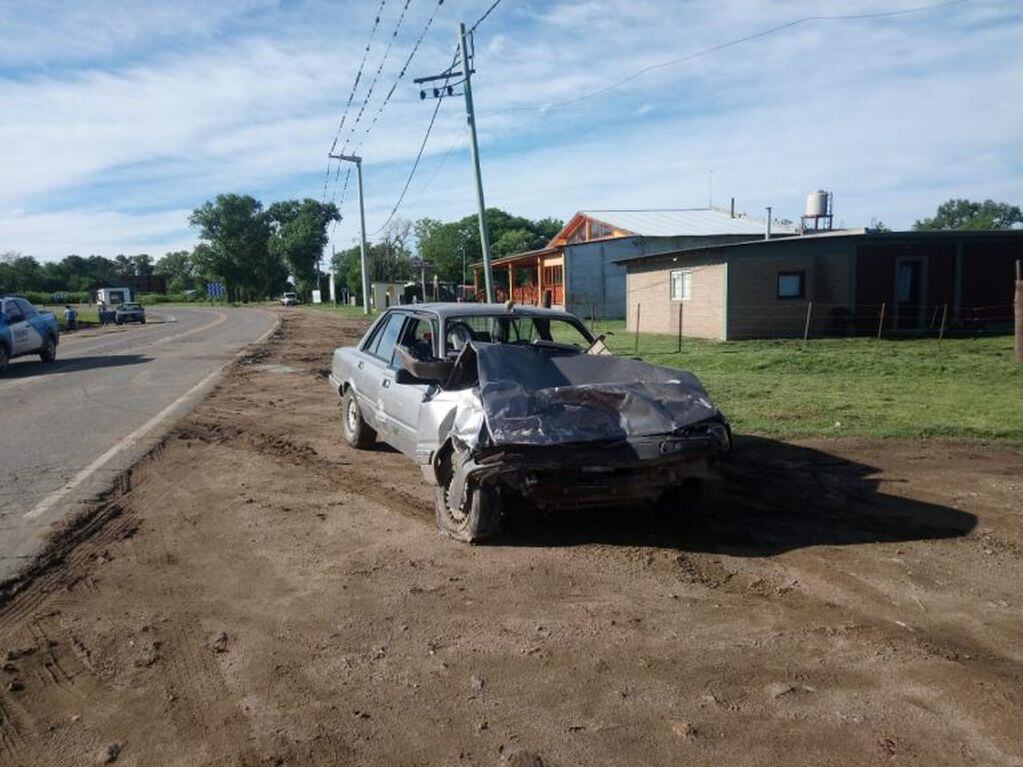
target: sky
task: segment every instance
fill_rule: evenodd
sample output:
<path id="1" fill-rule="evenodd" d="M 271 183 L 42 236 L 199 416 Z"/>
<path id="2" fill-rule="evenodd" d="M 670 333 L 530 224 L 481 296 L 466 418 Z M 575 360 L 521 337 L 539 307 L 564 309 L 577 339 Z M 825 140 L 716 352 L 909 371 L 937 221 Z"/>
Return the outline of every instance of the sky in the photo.
<path id="1" fill-rule="evenodd" d="M 727 206 L 733 196 L 739 211 L 798 219 L 808 192 L 821 188 L 833 191 L 836 225 L 907 228 L 952 196 L 1023 203 L 1023 5 L 1016 0 L 972 0 L 886 17 L 807 20 L 682 62 L 658 66 L 810 16 L 872 14 L 926 5 L 926 0 L 502 0 L 476 31 L 473 87 L 486 203 L 523 216 L 568 218 L 579 209 Z M 250 194 L 264 202 L 307 197 L 338 202 L 344 219 L 331 231 L 331 247 L 348 248 L 358 239 L 357 193 L 327 157 L 343 114 L 346 120 L 335 148 L 363 155 L 367 230 L 372 240 L 399 198 L 437 102 L 421 99 L 413 78 L 439 73 L 453 60 L 458 21 L 472 26 L 493 0 L 383 0 L 301 0 L 53 1 L 0 0 L 0 247 L 49 261 L 71 254 L 163 253 L 193 247 L 198 233 L 187 224 L 190 211 L 221 193 Z M 419 165 L 396 216 L 452 220 L 477 210 L 464 102 L 458 95 L 443 100 Z M 365 65 L 349 109 L 345 108 L 364 55 Z M 421 42 L 403 78 L 400 71 L 421 34 Z"/>

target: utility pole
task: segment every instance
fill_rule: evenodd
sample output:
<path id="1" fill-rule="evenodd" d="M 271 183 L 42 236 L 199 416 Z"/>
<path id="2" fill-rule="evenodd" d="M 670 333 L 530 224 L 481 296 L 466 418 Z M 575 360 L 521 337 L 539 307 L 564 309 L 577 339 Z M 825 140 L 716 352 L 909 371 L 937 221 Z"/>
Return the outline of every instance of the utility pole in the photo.
<path id="1" fill-rule="evenodd" d="M 414 79 L 417 84 L 432 81 L 445 80 L 444 86 L 432 89 L 433 98 L 441 98 L 454 95 L 454 86 L 459 84 L 463 86 L 467 119 L 470 130 L 470 146 L 474 169 L 478 208 L 478 214 L 486 297 L 487 302 L 491 303 L 495 301 L 491 264 L 489 233 L 487 224 L 474 109 L 471 86 L 471 76 L 475 71 L 472 67 L 473 45 L 467 42 L 465 23 L 460 23 L 458 29 L 458 41 L 459 53 L 463 71 L 459 72 L 452 71 L 454 64 L 439 75 Z M 456 77 L 462 77 L 461 83 L 448 84 L 449 80 Z M 427 90 L 420 90 L 420 99 L 426 99 Z"/>
<path id="2" fill-rule="evenodd" d="M 342 161 L 352 162 L 356 164 L 359 199 L 360 231 L 360 256 L 361 278 L 363 297 L 363 304 L 364 314 L 370 314 L 370 304 L 369 285 L 367 265 L 367 250 L 362 173 L 362 158 L 354 155 L 329 154 L 328 157 Z"/>

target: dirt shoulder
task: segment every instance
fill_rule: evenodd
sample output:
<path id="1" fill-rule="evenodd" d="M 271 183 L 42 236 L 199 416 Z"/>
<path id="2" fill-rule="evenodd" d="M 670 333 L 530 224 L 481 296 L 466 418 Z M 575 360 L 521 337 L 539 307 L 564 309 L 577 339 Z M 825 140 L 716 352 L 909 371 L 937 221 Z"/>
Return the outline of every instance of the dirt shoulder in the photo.
<path id="1" fill-rule="evenodd" d="M 363 324 L 322 313 L 287 311 L 278 333 L 233 368 L 222 385 L 104 500 L 104 522 L 0 611 L 0 649 L 7 651 L 0 701 L 0 763 L 74 765 L 110 761 L 136 765 L 496 764 L 538 753 L 546 764 L 1023 764 L 1023 524 L 1020 513 L 1023 455 L 1018 448 L 933 442 L 814 441 L 796 445 L 756 438 L 741 439 L 720 511 L 671 517 L 647 510 L 521 518 L 497 545 L 474 548 L 448 541 L 433 526 L 432 494 L 413 465 L 394 451 L 354 452 L 339 439 L 337 403 L 325 380 L 331 348 L 355 340 Z"/>

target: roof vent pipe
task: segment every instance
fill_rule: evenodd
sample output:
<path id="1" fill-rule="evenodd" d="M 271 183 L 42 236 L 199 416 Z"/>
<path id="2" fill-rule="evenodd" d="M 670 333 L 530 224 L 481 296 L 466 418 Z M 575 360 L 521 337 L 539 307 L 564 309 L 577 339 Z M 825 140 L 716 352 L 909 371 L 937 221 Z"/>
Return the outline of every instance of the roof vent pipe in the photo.
<path id="1" fill-rule="evenodd" d="M 733 220 L 735 217 L 735 198 L 733 197 L 731 198 L 730 211 L 730 216 Z"/>
<path id="2" fill-rule="evenodd" d="M 772 209 L 771 205 L 766 207 L 767 214 L 765 236 L 765 240 L 769 240 L 771 237 L 772 213 Z"/>

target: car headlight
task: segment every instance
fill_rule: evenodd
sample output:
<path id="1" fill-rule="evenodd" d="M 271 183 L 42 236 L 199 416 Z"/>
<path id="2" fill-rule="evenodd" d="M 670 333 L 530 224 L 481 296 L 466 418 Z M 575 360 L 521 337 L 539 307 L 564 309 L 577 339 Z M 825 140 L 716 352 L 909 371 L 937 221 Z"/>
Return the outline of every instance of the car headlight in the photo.
<path id="1" fill-rule="evenodd" d="M 730 432 L 728 427 L 725 423 L 719 422 L 713 422 L 707 425 L 707 434 L 716 440 L 723 451 L 728 452 L 731 448 Z"/>

